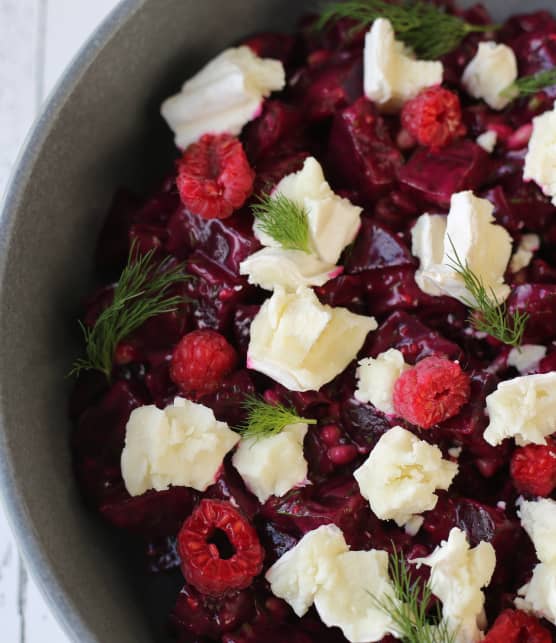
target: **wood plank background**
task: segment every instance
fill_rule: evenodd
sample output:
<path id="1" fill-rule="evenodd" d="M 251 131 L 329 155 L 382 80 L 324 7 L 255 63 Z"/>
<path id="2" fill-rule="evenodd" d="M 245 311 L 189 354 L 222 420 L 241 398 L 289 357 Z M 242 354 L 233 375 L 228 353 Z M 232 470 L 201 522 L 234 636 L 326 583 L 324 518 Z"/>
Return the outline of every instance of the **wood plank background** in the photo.
<path id="1" fill-rule="evenodd" d="M 4 191 L 12 168 L 20 147 L 37 112 L 68 63 L 96 26 L 118 2 L 118 0 L 0 0 L 0 196 Z M 0 642 L 5 643 L 70 643 L 50 613 L 20 558 L 17 547 L 0 506 Z"/>

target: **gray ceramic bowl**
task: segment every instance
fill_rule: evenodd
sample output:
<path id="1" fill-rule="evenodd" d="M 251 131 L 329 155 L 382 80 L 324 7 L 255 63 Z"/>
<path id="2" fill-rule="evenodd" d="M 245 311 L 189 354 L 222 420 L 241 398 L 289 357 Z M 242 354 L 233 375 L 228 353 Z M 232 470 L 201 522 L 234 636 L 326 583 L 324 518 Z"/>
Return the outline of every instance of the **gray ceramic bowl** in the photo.
<path id="1" fill-rule="evenodd" d="M 73 483 L 67 441 L 69 428 L 66 416 L 67 381 L 64 377 L 76 349 L 75 316 L 80 296 L 87 292 L 94 241 L 113 189 L 124 182 L 139 188 L 146 177 L 158 174 L 172 151 L 171 137 L 158 115 L 158 105 L 191 73 L 214 54 L 243 35 L 256 30 L 289 28 L 301 11 L 315 5 L 314 0 L 127 0 L 107 19 L 75 61 L 47 105 L 30 136 L 11 183 L 1 222 L 0 259 L 0 482 L 18 542 L 34 576 L 72 639 L 81 643 L 145 643 L 164 640 L 162 624 L 166 611 L 157 607 L 166 595 L 178 591 L 171 581 L 146 585 L 128 566 L 117 542 L 84 510 Z M 486 0 L 497 18 L 520 11 L 552 6 L 551 0 Z"/>

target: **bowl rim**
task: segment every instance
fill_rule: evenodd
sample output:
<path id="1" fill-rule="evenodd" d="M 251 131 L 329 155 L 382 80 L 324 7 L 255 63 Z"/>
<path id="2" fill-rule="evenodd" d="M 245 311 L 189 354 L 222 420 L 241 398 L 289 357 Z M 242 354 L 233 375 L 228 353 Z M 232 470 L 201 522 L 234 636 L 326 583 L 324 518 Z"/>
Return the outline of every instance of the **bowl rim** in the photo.
<path id="1" fill-rule="evenodd" d="M 118 32 L 143 6 L 149 0 L 120 0 L 100 23 L 73 57 L 40 109 L 21 147 L 8 181 L 3 197 L 0 201 L 0 302 L 6 273 L 8 250 L 12 241 L 14 227 L 23 197 L 33 173 L 34 167 L 42 152 L 45 143 L 64 105 L 99 54 Z M 85 623 L 70 597 L 65 591 L 43 548 L 39 533 L 31 528 L 30 515 L 23 496 L 15 483 L 16 479 L 10 457 L 11 450 L 5 429 L 4 410 L 6 402 L 0 379 L 0 500 L 19 552 L 23 557 L 26 567 L 50 610 L 69 639 L 83 643 L 98 643 L 98 639 Z"/>

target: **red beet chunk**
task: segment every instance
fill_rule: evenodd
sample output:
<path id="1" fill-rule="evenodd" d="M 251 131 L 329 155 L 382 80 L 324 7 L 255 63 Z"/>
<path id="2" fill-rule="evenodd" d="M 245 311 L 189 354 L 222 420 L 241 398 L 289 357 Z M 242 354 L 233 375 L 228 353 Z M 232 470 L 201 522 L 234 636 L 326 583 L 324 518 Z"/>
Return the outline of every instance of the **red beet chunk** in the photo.
<path id="1" fill-rule="evenodd" d="M 258 56 L 262 58 L 269 58 L 279 60 L 285 65 L 289 63 L 294 52 L 295 42 L 294 36 L 270 32 L 262 32 L 254 35 L 243 41 L 241 44 L 248 47 Z"/>
<path id="2" fill-rule="evenodd" d="M 206 220 L 191 213 L 185 208 L 180 207 L 175 210 L 168 224 L 168 240 L 166 244 L 166 250 L 177 257 L 183 259 L 196 250 L 201 250 L 205 255 L 234 272 L 239 272 L 239 263 L 259 248 L 259 244 L 253 235 L 252 226 L 252 220 L 245 210 L 224 221 L 217 219 Z"/>
<path id="3" fill-rule="evenodd" d="M 451 195 L 457 192 L 468 190 L 476 191 L 484 181 L 488 173 L 489 161 L 489 156 L 482 148 L 470 140 L 464 139 L 439 150 L 423 149 L 418 149 L 407 163 L 400 171 L 399 176 L 401 183 L 409 189 L 425 204 L 435 205 L 444 208 L 449 207 Z"/>
<path id="4" fill-rule="evenodd" d="M 353 246 L 349 252 L 345 264 L 345 272 L 351 274 L 356 274 L 364 271 L 385 268 L 404 266 L 414 266 L 416 262 L 405 243 L 399 236 L 392 233 L 385 227 L 367 217 L 363 217 L 361 228 Z"/>
<path id="5" fill-rule="evenodd" d="M 216 598 L 202 594 L 190 585 L 186 584 L 179 594 L 176 605 L 170 619 L 172 629 L 179 633 L 183 631 L 200 636 L 208 636 L 214 639 L 219 638 L 224 634 L 234 630 L 252 619 L 255 613 L 254 597 L 252 590 L 248 589 L 232 592 Z"/>
<path id="6" fill-rule="evenodd" d="M 294 95 L 300 102 L 305 116 L 310 120 L 320 120 L 332 117 L 340 110 L 352 104 L 363 95 L 363 68 L 361 55 L 343 54 L 334 56 L 333 60 L 327 60 L 326 64 L 313 67 L 306 67 L 293 78 L 291 83 Z"/>
<path id="7" fill-rule="evenodd" d="M 282 144 L 286 140 L 291 145 L 297 145 L 296 141 L 303 136 L 300 130 L 305 114 L 298 108 L 279 100 L 269 100 L 265 102 L 261 116 L 246 126 L 242 136 L 246 152 L 250 161 L 254 163 L 270 154 L 276 155 L 276 146 Z"/>
<path id="8" fill-rule="evenodd" d="M 208 328 L 223 332 L 227 329 L 232 321 L 235 308 L 244 301 L 254 289 L 248 285 L 247 280 L 229 271 L 223 266 L 208 257 L 202 251 L 197 251 L 187 261 L 186 270 L 195 278 L 188 281 L 186 285 L 187 294 L 195 303 L 193 314 L 197 328 L 202 329 Z"/>
<path id="9" fill-rule="evenodd" d="M 401 154 L 393 143 L 387 126 L 383 118 L 379 116 L 373 104 L 363 97 L 351 106 L 336 114 L 331 132 L 328 149 L 328 166 L 338 182 L 347 188 L 357 190 L 368 199 L 374 200 L 393 186 L 397 173 L 403 162 Z"/>
<path id="10" fill-rule="evenodd" d="M 556 328 L 554 321 L 556 314 L 556 285 L 548 284 L 524 284 L 519 286 L 513 291 L 508 300 L 508 310 L 511 315 L 517 311 L 527 312 L 529 316 L 525 329 L 524 342 L 537 343 L 546 342 L 556 337 Z"/>
<path id="11" fill-rule="evenodd" d="M 149 539 L 176 536 L 183 522 L 191 513 L 199 495 L 191 489 L 184 487 L 173 487 L 165 491 L 148 491 L 144 494 L 134 497 L 130 496 L 122 485 L 119 492 L 114 491 L 111 495 L 99 508 L 101 514 L 109 523 L 118 528 Z"/>
<path id="12" fill-rule="evenodd" d="M 412 315 L 402 311 L 392 313 L 388 318 L 371 337 L 370 342 L 364 351 L 365 355 L 374 357 L 390 348 L 395 348 L 401 351 L 407 363 L 413 364 L 421 359 L 432 355 L 447 358 L 453 360 L 459 360 L 463 359 L 463 353 L 458 345 L 447 340 L 438 333 L 428 328 Z"/>
<path id="13" fill-rule="evenodd" d="M 360 314 L 366 314 L 365 291 L 365 284 L 361 275 L 340 275 L 340 276 L 328 282 L 323 286 L 315 289 L 316 292 L 321 302 L 335 307 L 338 306 L 347 308 L 353 312 Z"/>

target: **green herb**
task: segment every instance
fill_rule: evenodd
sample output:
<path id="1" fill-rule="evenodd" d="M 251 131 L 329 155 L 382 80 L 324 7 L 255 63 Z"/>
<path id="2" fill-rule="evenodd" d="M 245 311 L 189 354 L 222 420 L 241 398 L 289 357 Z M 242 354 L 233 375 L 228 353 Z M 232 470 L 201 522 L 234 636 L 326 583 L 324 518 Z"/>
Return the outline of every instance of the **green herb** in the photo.
<path id="1" fill-rule="evenodd" d="M 456 634 L 450 631 L 447 623 L 443 619 L 439 603 L 435 609 L 428 611 L 432 596 L 432 590 L 429 583 L 423 584 L 411 578 L 406 561 L 395 549 L 390 556 L 389 569 L 391 578 L 394 588 L 394 596 L 389 596 L 380 599 L 371 594 L 371 598 L 376 606 L 391 618 L 396 630 L 404 643 L 454 643 Z"/>
<path id="2" fill-rule="evenodd" d="M 556 68 L 552 68 L 532 75 L 521 77 L 501 92 L 502 96 L 513 99 L 519 97 L 533 94 L 543 89 L 556 85 Z"/>
<path id="3" fill-rule="evenodd" d="M 172 259 L 168 258 L 158 265 L 154 260 L 154 250 L 140 256 L 136 256 L 135 245 L 132 245 L 126 265 L 114 290 L 112 303 L 101 313 L 92 327 L 88 327 L 79 321 L 85 340 L 85 355 L 74 362 L 70 375 L 78 375 L 81 371 L 96 370 L 104 374 L 110 379 L 114 354 L 116 348 L 120 342 L 154 316 L 175 311 L 184 300 L 182 296 L 168 296 L 168 290 L 174 285 L 188 278 L 184 273 L 182 265 L 172 265 Z"/>
<path id="4" fill-rule="evenodd" d="M 472 25 L 458 17 L 447 13 L 440 7 L 421 0 L 411 0 L 401 3 L 391 3 L 384 0 L 352 0 L 345 2 L 335 2 L 324 9 L 316 25 L 316 29 L 322 29 L 330 23 L 345 18 L 351 19 L 357 23 L 355 31 L 366 28 L 377 18 L 385 18 L 390 21 L 398 38 L 414 50 L 417 55 L 424 59 L 437 59 L 456 48 L 466 35 L 473 32 L 487 32 L 497 29 L 496 25 Z"/>
<path id="5" fill-rule="evenodd" d="M 247 413 L 247 418 L 244 424 L 238 429 L 244 438 L 251 438 L 258 439 L 279 434 L 287 425 L 302 423 L 313 425 L 318 421 L 314 419 L 309 419 L 298 416 L 295 410 L 284 406 L 280 404 L 274 405 L 268 404 L 259 398 L 254 396 L 250 396 L 246 398 L 243 406 Z"/>
<path id="6" fill-rule="evenodd" d="M 309 253 L 311 252 L 309 234 L 308 214 L 305 208 L 292 200 L 278 193 L 274 196 L 266 195 L 260 197 L 259 202 L 251 207 L 260 229 L 279 243 L 286 249 L 300 250 Z"/>
<path id="7" fill-rule="evenodd" d="M 529 316 L 526 312 L 516 311 L 510 315 L 505 304 L 499 301 L 493 289 L 487 290 L 481 278 L 470 269 L 468 263 L 464 265 L 456 250 L 453 241 L 449 238 L 453 254 L 449 259 L 449 266 L 462 277 L 464 285 L 475 301 L 467 300 L 463 301 L 468 307 L 474 309 L 479 314 L 471 316 L 470 321 L 477 331 L 486 333 L 505 344 L 516 347 L 521 345 L 525 329 Z"/>

